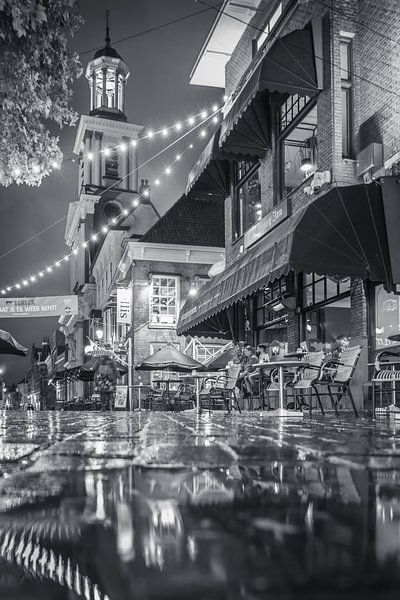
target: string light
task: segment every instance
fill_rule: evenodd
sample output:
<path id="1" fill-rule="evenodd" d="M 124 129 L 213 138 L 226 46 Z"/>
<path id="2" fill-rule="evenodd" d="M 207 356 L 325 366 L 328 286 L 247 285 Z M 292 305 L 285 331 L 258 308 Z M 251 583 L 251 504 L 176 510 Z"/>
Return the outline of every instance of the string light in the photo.
<path id="1" fill-rule="evenodd" d="M 132 202 L 132 206 L 135 207 L 137 207 L 139 205 L 139 201 L 138 199 L 134 199 Z"/>
<path id="2" fill-rule="evenodd" d="M 203 139 L 206 135 L 206 129 L 205 131 L 204 129 L 200 131 L 200 135 Z"/>
<path id="3" fill-rule="evenodd" d="M 38 272 L 36 277 L 33 275 L 29 278 L 32 283 L 35 283 L 38 276 L 39 277 L 44 277 L 45 272 L 52 273 L 53 267 L 60 267 L 62 262 L 68 262 L 70 257 L 72 254 L 77 255 L 79 252 L 79 248 L 75 247 L 71 252 L 55 262 L 53 266 L 50 265 L 43 270 Z M 172 165 L 177 161 L 181 159 L 182 154 L 177 154 L 174 161 L 165 169 L 165 173 L 168 175 L 172 173 Z M 136 208 L 139 204 L 140 198 L 149 196 L 149 191 L 145 188 L 141 196 L 133 201 L 133 207 Z M 169 148 L 191 132 L 187 132 L 180 138 L 172 143 L 166 148 L 148 160 L 152 160 L 157 157 L 160 153 Z M 4 293 L 12 291 L 13 288 L 17 289 L 21 289 L 21 284 L 18 282 L 13 285 L 3 289 Z M 92 234 L 90 239 L 94 242 L 98 240 L 99 232 Z M 125 208 L 122 212 L 123 217 L 129 216 L 129 211 Z M 105 235 L 109 230 L 109 227 L 103 226 L 101 230 Z M 23 279 L 22 284 L 25 287 L 29 285 L 29 279 Z M 88 247 L 88 241 L 86 240 L 80 245 L 84 249 Z M 158 177 L 154 182 L 158 187 L 161 183 L 161 181 Z M 119 219 L 113 218 L 109 223 L 117 224 Z M 191 143 L 187 146 L 186 150 L 193 149 L 193 143 Z M 202 129 L 201 133 L 202 138 L 206 133 L 206 129 Z M 107 148 L 103 151 L 109 153 L 111 149 Z M 193 130 L 197 129 L 201 124 L 200 122 Z M 143 166 L 148 163 L 144 163 Z"/>
<path id="4" fill-rule="evenodd" d="M 138 142 L 147 139 L 152 139 L 155 135 L 160 134 L 165 138 L 168 134 L 169 130 L 174 128 L 179 132 L 183 127 L 182 122 L 178 121 L 177 123 L 168 127 L 164 127 L 158 131 L 147 130 L 147 135 L 140 138 L 131 140 L 131 145 L 136 147 Z M 185 122 L 190 126 L 194 125 L 196 118 L 200 117 L 202 120 L 213 116 L 215 112 L 218 112 L 222 110 L 223 106 L 219 107 L 215 103 L 211 106 L 209 111 L 203 110 L 199 113 L 193 116 L 190 116 Z M 20 177 L 22 173 L 22 169 L 20 167 L 16 167 L 12 170 L 12 174 L 15 179 Z M 61 161 L 54 159 L 50 163 L 53 169 L 61 169 Z M 88 160 L 92 161 L 97 153 L 90 151 L 85 155 Z M 115 149 L 119 148 L 122 152 L 127 150 L 127 144 L 124 142 L 114 148 Z M 39 174 L 41 170 L 40 165 L 35 164 L 32 168 L 34 173 Z M 104 153 L 105 157 L 111 154 L 111 148 L 107 148 L 99 151 Z M 76 158 L 74 157 L 63 158 L 63 162 L 70 161 L 74 163 L 76 162 Z M 224 95 L 224 102 L 227 102 L 228 97 Z M 212 114 L 210 116 L 210 110 Z"/>

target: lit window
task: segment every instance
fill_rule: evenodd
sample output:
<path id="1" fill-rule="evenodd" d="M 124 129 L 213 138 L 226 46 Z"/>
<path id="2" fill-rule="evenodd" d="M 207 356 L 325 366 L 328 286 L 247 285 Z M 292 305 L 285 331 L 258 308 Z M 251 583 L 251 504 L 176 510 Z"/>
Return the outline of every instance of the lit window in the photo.
<path id="1" fill-rule="evenodd" d="M 291 127 L 287 128 L 281 138 L 281 163 L 282 197 L 284 198 L 303 183 L 316 169 L 317 129 L 317 108 L 315 104 L 302 118 L 299 111 L 299 119 L 295 119 Z"/>
<path id="2" fill-rule="evenodd" d="M 150 324 L 158 326 L 176 326 L 178 315 L 178 291 L 179 281 L 178 277 L 164 276 L 153 275 L 151 283 L 150 296 Z"/>
<path id="3" fill-rule="evenodd" d="M 233 228 L 233 236 L 234 240 L 238 239 L 261 218 L 261 192 L 259 178 L 259 164 L 248 162 L 235 162 L 233 208 L 232 212 Z"/>
<path id="4" fill-rule="evenodd" d="M 398 345 L 398 342 L 394 342 L 388 339 L 389 336 L 399 332 L 400 328 L 400 296 L 397 294 L 385 292 L 383 285 L 378 285 L 375 289 L 375 323 L 376 329 L 375 342 L 375 346 L 377 350 L 383 349 L 385 347 L 394 345 Z"/>

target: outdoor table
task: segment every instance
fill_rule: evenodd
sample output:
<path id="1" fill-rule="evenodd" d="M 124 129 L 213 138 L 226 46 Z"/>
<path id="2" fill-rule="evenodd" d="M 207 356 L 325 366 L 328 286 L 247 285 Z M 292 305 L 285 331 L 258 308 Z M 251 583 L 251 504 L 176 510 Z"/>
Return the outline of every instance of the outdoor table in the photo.
<path id="1" fill-rule="evenodd" d="M 284 406 L 284 368 L 299 368 L 299 362 L 292 359 L 286 359 L 284 360 L 272 361 L 267 363 L 263 362 L 251 365 L 255 367 L 269 367 L 278 370 L 279 398 L 279 405 L 277 409 L 264 413 L 269 417 L 302 417 L 302 413 L 298 411 L 285 409 Z M 302 366 L 307 366 L 307 362 L 302 362 Z"/>
<path id="2" fill-rule="evenodd" d="M 200 380 L 204 378 L 207 375 L 203 374 L 198 373 L 194 374 L 190 374 L 181 376 L 182 379 L 194 379 L 196 383 L 196 409 L 197 413 L 201 413 L 200 404 Z"/>

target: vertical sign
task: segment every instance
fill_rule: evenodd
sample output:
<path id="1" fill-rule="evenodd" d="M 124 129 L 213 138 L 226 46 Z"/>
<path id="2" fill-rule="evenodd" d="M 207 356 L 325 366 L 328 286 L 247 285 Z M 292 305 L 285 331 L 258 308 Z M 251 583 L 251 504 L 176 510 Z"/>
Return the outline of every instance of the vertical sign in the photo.
<path id="1" fill-rule="evenodd" d="M 127 393 L 128 389 L 126 385 L 117 385 L 116 388 L 115 400 L 114 404 L 114 408 L 119 409 L 126 409 L 127 407 Z"/>
<path id="2" fill-rule="evenodd" d="M 117 324 L 131 324 L 131 289 L 121 288 L 117 288 Z"/>

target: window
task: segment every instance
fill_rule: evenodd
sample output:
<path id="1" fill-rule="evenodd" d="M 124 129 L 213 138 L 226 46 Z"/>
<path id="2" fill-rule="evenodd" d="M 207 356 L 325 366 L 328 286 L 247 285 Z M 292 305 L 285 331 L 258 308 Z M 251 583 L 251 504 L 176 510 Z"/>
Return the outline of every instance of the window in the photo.
<path id="1" fill-rule="evenodd" d="M 238 239 L 252 226 L 262 217 L 261 202 L 261 192 L 259 178 L 259 164 L 250 162 L 239 162 L 234 164 L 234 187 L 232 216 L 233 222 L 233 240 Z"/>
<path id="2" fill-rule="evenodd" d="M 341 86 L 342 116 L 342 156 L 348 158 L 353 156 L 353 137 L 352 133 L 353 127 L 353 104 L 352 81 L 352 40 L 347 38 L 342 38 L 340 42 L 340 64 Z"/>
<path id="3" fill-rule="evenodd" d="M 165 276 L 159 275 L 153 275 L 151 283 L 150 296 L 150 324 L 154 326 L 164 326 L 173 327 L 177 324 L 178 310 L 178 289 L 179 281 L 178 277 Z"/>
<path id="4" fill-rule="evenodd" d="M 315 104 L 304 114 L 307 109 L 307 99 L 294 95 L 282 105 L 280 116 L 280 128 L 283 133 L 280 138 L 281 146 L 280 160 L 282 197 L 285 197 L 300 186 L 315 170 L 317 159 L 316 153 L 317 145 L 317 108 Z"/>
<path id="5" fill-rule="evenodd" d="M 400 296 L 393 293 L 389 293 L 385 291 L 383 285 L 380 285 L 375 287 L 375 325 L 376 329 L 375 340 L 375 345 L 376 351 L 388 346 L 398 345 L 398 342 L 392 342 L 387 337 L 400 331 Z"/>
<path id="6" fill-rule="evenodd" d="M 270 37 L 271 33 L 277 24 L 281 16 L 283 11 L 282 2 L 279 2 L 276 7 L 274 11 L 270 14 L 263 28 L 262 32 L 254 41 L 254 55 L 261 48 L 269 37 Z"/>
<path id="7" fill-rule="evenodd" d="M 118 178 L 118 154 L 116 149 L 110 149 L 109 152 L 109 156 L 105 158 L 105 176 L 108 177 L 114 177 Z"/>
<path id="8" fill-rule="evenodd" d="M 350 292 L 350 277 L 341 280 L 315 274 L 306 274 L 303 278 L 303 288 L 304 330 L 304 336 L 308 349 L 314 351 L 322 349 L 328 351 L 333 348 L 340 339 L 349 336 L 350 330 L 350 311 L 351 307 Z"/>
<path id="9" fill-rule="evenodd" d="M 348 293 L 350 290 L 350 278 L 340 279 L 332 278 L 315 274 L 305 274 L 303 280 L 303 307 L 305 308 L 324 302 L 342 294 Z"/>

